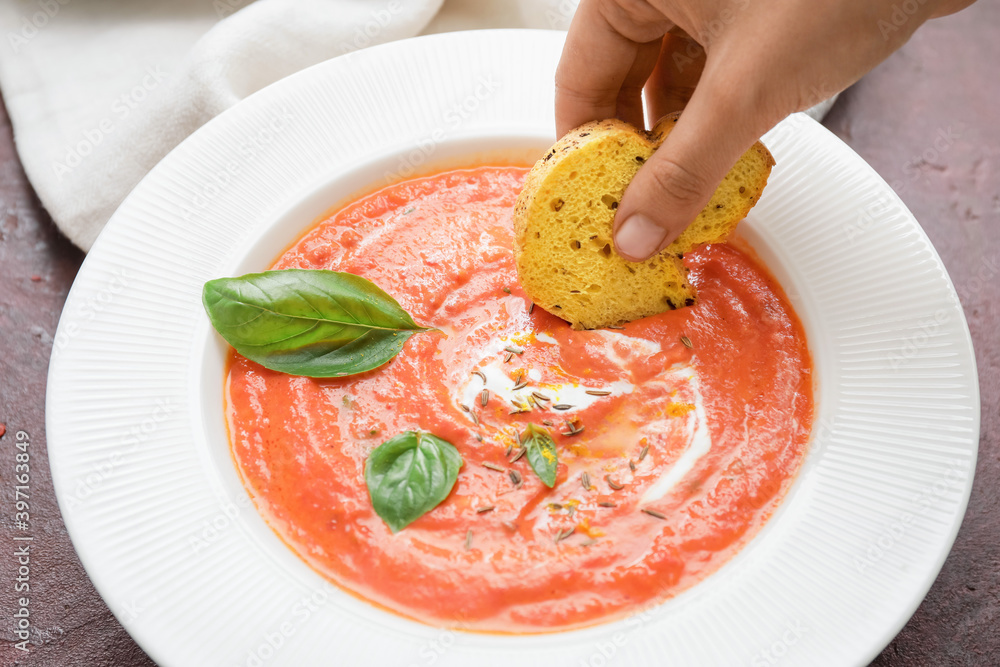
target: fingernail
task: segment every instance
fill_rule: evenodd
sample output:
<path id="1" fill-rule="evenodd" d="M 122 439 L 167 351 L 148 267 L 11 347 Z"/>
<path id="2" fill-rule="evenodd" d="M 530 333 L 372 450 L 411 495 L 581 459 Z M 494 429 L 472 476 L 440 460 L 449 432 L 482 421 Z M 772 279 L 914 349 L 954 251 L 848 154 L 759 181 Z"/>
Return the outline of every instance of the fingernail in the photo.
<path id="1" fill-rule="evenodd" d="M 625 220 L 618 230 L 615 238 L 615 242 L 620 252 L 629 257 L 639 259 L 647 258 L 655 253 L 666 236 L 666 230 L 644 215 L 636 213 Z"/>

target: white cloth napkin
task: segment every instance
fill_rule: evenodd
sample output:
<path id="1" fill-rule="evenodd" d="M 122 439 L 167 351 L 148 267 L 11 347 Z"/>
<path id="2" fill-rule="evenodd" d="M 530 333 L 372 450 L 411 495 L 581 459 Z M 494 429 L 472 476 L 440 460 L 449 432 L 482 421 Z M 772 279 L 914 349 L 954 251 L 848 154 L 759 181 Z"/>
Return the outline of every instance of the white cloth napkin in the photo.
<path id="1" fill-rule="evenodd" d="M 300 69 L 350 51 L 423 33 L 482 28 L 522 28 L 567 29 L 579 0 L 59 0 L 0 0 L 0 86 L 13 126 L 17 148 L 28 177 L 56 224 L 77 245 L 87 250 L 123 198 L 162 157 L 205 122 L 257 90 Z"/>

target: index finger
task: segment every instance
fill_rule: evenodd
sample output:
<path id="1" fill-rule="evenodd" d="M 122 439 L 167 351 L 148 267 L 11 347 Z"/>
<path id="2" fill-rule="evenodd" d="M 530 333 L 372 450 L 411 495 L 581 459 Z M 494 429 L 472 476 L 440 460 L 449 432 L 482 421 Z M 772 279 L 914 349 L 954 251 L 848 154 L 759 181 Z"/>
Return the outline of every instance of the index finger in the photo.
<path id="1" fill-rule="evenodd" d="M 627 17 L 611 2 L 604 2 L 603 6 L 614 6 L 612 10 L 602 9 L 602 0 L 582 0 L 571 24 L 555 77 L 555 104 L 557 132 L 559 136 L 588 121 L 615 117 L 618 105 L 619 94 L 644 50 L 643 45 L 664 35 L 663 19 L 647 21 L 647 17 L 641 17 L 642 21 Z M 615 26 L 608 17 L 607 12 L 614 12 Z M 655 58 L 647 64 L 651 72 Z M 632 33 L 626 36 L 622 30 Z"/>

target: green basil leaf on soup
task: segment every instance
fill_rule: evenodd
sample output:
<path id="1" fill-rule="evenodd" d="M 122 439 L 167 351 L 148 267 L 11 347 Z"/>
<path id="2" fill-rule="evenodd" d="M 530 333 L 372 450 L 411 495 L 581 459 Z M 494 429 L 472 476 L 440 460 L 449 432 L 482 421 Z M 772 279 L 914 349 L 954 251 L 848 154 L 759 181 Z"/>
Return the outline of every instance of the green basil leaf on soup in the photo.
<path id="1" fill-rule="evenodd" d="M 352 274 L 323 270 L 289 269 L 211 280 L 203 288 L 203 303 L 214 328 L 239 354 L 269 369 L 288 374 L 322 378 L 352 375 L 377 368 L 396 356 L 410 336 L 430 329 L 419 326 L 396 300 L 368 280 Z"/>
<path id="2" fill-rule="evenodd" d="M 451 492 L 463 462 L 461 455 L 451 443 L 429 433 L 416 431 L 409 431 L 394 437 L 378 446 L 370 453 L 365 465 L 365 479 L 373 508 L 394 533 L 402 529 L 440 504 Z"/>
<path id="3" fill-rule="evenodd" d="M 528 423 L 526 440 L 523 445 L 526 449 L 525 453 L 531 467 L 544 484 L 550 488 L 554 487 L 555 483 L 558 465 L 558 456 L 555 444 L 549 432 L 544 428 Z"/>

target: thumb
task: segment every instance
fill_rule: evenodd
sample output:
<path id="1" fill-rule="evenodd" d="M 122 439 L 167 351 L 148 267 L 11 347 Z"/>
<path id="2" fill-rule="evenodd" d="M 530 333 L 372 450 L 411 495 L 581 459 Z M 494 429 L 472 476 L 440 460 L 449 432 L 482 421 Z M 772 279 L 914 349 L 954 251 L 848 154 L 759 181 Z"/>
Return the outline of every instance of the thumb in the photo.
<path id="1" fill-rule="evenodd" d="M 614 221 L 614 239 L 617 252 L 629 261 L 642 261 L 662 250 L 677 238 L 706 205 L 720 182 L 741 156 L 769 126 L 752 105 L 735 98 L 731 90 L 713 85 L 707 69 L 689 102 L 668 137 L 636 175 L 625 191 Z"/>

